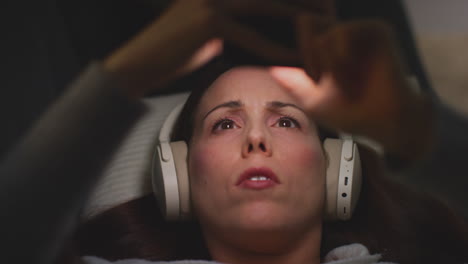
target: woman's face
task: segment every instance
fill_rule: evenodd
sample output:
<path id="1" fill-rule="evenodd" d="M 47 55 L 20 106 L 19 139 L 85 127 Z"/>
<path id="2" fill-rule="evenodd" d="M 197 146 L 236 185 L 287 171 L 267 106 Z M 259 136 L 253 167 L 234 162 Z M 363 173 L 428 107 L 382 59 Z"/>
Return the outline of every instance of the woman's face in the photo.
<path id="1" fill-rule="evenodd" d="M 204 228 L 216 230 L 230 230 L 234 232 L 253 231 L 265 231 L 305 227 L 321 222 L 325 193 L 325 160 L 315 126 L 292 97 L 270 77 L 267 69 L 258 67 L 244 67 L 233 69 L 220 76 L 204 94 L 196 111 L 194 132 L 189 149 L 189 167 L 193 206 L 199 220 Z"/>

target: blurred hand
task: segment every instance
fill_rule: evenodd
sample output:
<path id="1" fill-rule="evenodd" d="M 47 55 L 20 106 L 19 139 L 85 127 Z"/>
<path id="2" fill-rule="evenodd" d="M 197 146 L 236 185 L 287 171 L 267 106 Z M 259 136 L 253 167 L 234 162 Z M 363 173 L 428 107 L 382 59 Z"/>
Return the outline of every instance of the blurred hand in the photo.
<path id="1" fill-rule="evenodd" d="M 332 10 L 318 14 L 307 13 L 297 16 L 296 20 L 298 47 L 304 62 L 304 68 L 271 67 L 271 75 L 297 98 L 313 120 L 330 129 L 368 137 L 381 143 L 388 151 L 408 159 L 416 158 L 425 151 L 432 135 L 431 122 L 432 113 L 430 100 L 410 87 L 404 71 L 404 66 L 399 56 L 391 28 L 382 22 L 368 21 L 337 23 Z"/>
<path id="2" fill-rule="evenodd" d="M 129 95 L 133 97 L 139 97 L 153 89 L 157 89 L 173 79 L 196 69 L 221 52 L 223 40 L 227 40 L 264 57 L 274 58 L 280 61 L 298 61 L 297 54 L 268 41 L 249 28 L 235 22 L 232 17 L 237 15 L 254 14 L 281 16 L 293 16 L 298 14 L 299 9 L 286 5 L 265 0 L 248 1 L 244 0 L 180 0 L 174 2 L 163 14 L 136 36 L 122 47 L 111 54 L 104 62 L 105 69 L 119 78 Z"/>

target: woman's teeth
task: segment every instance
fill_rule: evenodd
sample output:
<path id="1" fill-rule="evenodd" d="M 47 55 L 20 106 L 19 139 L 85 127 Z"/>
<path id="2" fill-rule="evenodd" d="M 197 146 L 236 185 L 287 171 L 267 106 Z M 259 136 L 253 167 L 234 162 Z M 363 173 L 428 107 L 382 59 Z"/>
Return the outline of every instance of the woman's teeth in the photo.
<path id="1" fill-rule="evenodd" d="M 265 176 L 254 176 L 250 178 L 249 179 L 249 180 L 254 181 L 262 181 L 271 180 L 267 177 Z"/>

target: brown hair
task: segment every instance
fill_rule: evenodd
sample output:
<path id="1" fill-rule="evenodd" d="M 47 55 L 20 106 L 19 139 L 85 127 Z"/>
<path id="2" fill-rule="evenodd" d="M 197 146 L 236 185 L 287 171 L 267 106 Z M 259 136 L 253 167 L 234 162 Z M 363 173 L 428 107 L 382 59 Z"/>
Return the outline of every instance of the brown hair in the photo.
<path id="1" fill-rule="evenodd" d="M 371 253 L 381 253 L 384 261 L 394 261 L 402 264 L 409 263 L 460 263 L 468 261 L 468 228 L 467 221 L 443 203 L 426 194 L 417 192 L 393 181 L 386 174 L 385 165 L 381 157 L 365 146 L 359 146 L 363 170 L 363 184 L 359 202 L 351 220 L 344 222 L 325 222 L 323 227 L 322 248 L 322 256 L 335 247 L 352 243 L 361 243 L 367 247 Z M 149 195 L 110 209 L 79 227 L 76 233 L 76 240 L 80 255 L 92 255 L 111 260 L 127 258 L 140 258 L 152 260 L 211 259 L 197 222 L 177 223 L 168 223 L 163 220 L 153 195 Z M 232 66 L 218 61 L 201 75 L 207 81 L 194 89 L 177 123 L 173 139 L 189 141 L 192 134 L 194 110 L 209 83 Z M 322 139 L 330 135 L 326 131 L 321 131 Z"/>
<path id="2" fill-rule="evenodd" d="M 128 258 L 140 258 L 150 260 L 208 259 L 209 255 L 205 247 L 200 230 L 196 222 L 167 222 L 161 214 L 154 196 L 148 195 L 128 202 L 106 211 L 78 228 L 76 238 L 79 247 L 80 255 L 87 255 L 98 256 L 110 260 L 116 260 Z"/>

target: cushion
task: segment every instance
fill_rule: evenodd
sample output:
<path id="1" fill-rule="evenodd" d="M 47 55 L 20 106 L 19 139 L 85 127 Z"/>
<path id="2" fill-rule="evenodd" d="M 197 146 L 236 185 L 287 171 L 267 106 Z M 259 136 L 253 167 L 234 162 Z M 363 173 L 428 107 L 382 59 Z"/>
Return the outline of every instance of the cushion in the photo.
<path id="1" fill-rule="evenodd" d="M 83 209 L 82 214 L 83 220 L 91 218 L 103 211 L 118 205 L 143 196 L 152 193 L 151 180 L 151 162 L 159 130 L 163 123 L 166 117 L 175 106 L 185 101 L 189 94 L 188 92 L 142 99 L 142 102 L 147 110 L 128 132 L 124 139 L 113 154 L 109 162 L 103 171 L 102 175 Z"/>

